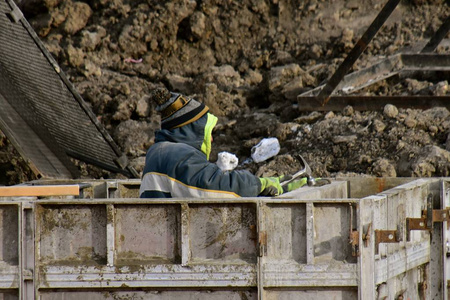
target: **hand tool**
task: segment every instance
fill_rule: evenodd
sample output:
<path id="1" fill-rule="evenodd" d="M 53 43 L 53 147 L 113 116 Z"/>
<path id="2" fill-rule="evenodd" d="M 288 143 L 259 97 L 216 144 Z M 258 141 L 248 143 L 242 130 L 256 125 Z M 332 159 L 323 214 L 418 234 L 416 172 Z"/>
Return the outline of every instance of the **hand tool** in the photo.
<path id="1" fill-rule="evenodd" d="M 313 177 L 311 169 L 304 158 L 300 155 L 298 155 L 300 158 L 304 167 L 304 168 L 300 170 L 291 176 L 286 176 L 286 177 L 285 181 L 281 182 L 281 186 L 284 186 L 297 179 L 297 178 L 306 177 L 308 186 L 315 186 L 317 183 L 316 178 Z M 320 185 L 327 184 L 325 183 L 330 183 L 330 181 L 325 179 L 320 179 Z M 325 180 L 328 182 L 323 182 Z"/>

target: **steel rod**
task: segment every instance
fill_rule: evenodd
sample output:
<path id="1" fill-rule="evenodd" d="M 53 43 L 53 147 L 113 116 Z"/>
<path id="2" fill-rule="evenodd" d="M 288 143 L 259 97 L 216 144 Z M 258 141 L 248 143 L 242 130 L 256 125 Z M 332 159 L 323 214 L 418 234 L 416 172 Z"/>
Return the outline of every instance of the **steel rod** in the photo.
<path id="1" fill-rule="evenodd" d="M 322 105 L 323 106 L 330 100 L 330 96 L 336 87 L 342 79 L 348 72 L 355 62 L 366 48 L 375 35 L 391 14 L 401 0 L 389 0 L 369 27 L 360 39 L 353 48 L 349 54 L 345 59 L 320 92 L 317 97 L 317 98 Z"/>

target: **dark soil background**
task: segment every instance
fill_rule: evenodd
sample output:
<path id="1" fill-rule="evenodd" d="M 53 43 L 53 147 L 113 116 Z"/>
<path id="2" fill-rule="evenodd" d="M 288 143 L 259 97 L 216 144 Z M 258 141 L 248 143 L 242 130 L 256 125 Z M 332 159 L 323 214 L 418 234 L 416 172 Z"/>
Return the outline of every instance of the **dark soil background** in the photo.
<path id="1" fill-rule="evenodd" d="M 344 176 L 437 177 L 450 175 L 450 113 L 446 108 L 436 107 L 428 110 L 402 109 L 389 105 L 378 111 L 356 111 L 350 106 L 341 111 L 303 113 L 295 96 L 321 84 L 331 76 L 377 15 L 387 1 L 303 0 L 243 0 L 239 1 L 217 0 L 192 1 L 116 0 L 16 0 L 26 17 L 79 92 L 138 171 L 142 172 L 146 151 L 154 140 L 154 130 L 158 129 L 160 120 L 148 98 L 151 89 L 162 85 L 206 103 L 220 121 L 214 133 L 214 145 L 211 161 L 216 161 L 218 152 L 225 151 L 238 155 L 240 166 L 259 176 L 270 176 L 291 173 L 301 168 L 298 154 L 302 155 L 310 165 L 315 176 L 326 177 Z M 401 2 L 353 67 L 352 72 L 366 67 L 384 57 L 402 52 L 419 52 L 449 14 L 448 2 L 411 0 Z M 450 95 L 449 78 L 395 78 L 378 83 L 358 93 L 366 95 Z M 0 184 L 14 184 L 34 179 L 24 160 L 17 155 L 5 136 L 0 135 L 0 164 L 4 171 L 0 178 Z M 266 137 L 277 137 L 282 149 L 277 156 L 259 164 L 249 161 L 251 148 Z M 76 161 L 84 178 L 122 178 L 116 175 Z M 438 48 L 437 53 L 450 53 L 449 34 Z"/>

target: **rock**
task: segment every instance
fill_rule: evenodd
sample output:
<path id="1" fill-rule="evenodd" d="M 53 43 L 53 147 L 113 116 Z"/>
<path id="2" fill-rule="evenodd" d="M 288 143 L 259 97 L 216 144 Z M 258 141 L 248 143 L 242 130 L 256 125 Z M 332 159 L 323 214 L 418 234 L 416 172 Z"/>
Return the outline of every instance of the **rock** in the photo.
<path id="1" fill-rule="evenodd" d="M 434 135 L 434 134 L 438 133 L 439 130 L 437 126 L 433 125 L 430 125 L 428 129 L 430 133 Z"/>
<path id="2" fill-rule="evenodd" d="M 301 77 L 296 77 L 284 86 L 281 92 L 284 96 L 287 99 L 292 100 L 296 100 L 298 95 L 300 94 L 303 89 L 303 83 Z"/>
<path id="3" fill-rule="evenodd" d="M 62 0 L 44 0 L 45 4 L 46 7 L 50 9 L 53 8 L 57 7 L 59 5 Z"/>
<path id="4" fill-rule="evenodd" d="M 89 60 L 85 60 L 83 68 L 81 70 L 82 74 L 87 77 L 94 76 L 98 77 L 102 75 L 102 72 L 100 67 L 98 66 L 93 62 Z"/>
<path id="5" fill-rule="evenodd" d="M 311 112 L 309 115 L 305 116 L 301 116 L 295 119 L 294 121 L 297 123 L 302 124 L 304 123 L 311 124 L 317 121 L 324 116 L 323 115 L 323 114 L 319 112 L 315 111 L 316 112 Z"/>
<path id="6" fill-rule="evenodd" d="M 414 128 L 416 126 L 417 122 L 413 117 L 409 116 L 404 120 L 404 123 L 406 126 L 410 128 Z"/>
<path id="7" fill-rule="evenodd" d="M 170 89 L 173 91 L 179 92 L 186 95 L 192 94 L 194 92 L 193 87 L 193 79 L 189 77 L 185 77 L 175 74 L 171 74 L 166 76 L 166 78 L 170 86 Z"/>
<path id="8" fill-rule="evenodd" d="M 385 116 L 391 118 L 395 118 L 398 114 L 399 113 L 397 107 L 391 104 L 386 104 L 384 108 L 383 112 Z"/>
<path id="9" fill-rule="evenodd" d="M 309 56 L 313 59 L 319 59 L 322 55 L 323 53 L 321 47 L 316 44 L 313 44 L 309 49 L 309 53 L 308 51 Z"/>
<path id="10" fill-rule="evenodd" d="M 334 136 L 333 139 L 333 143 L 335 144 L 346 143 L 350 143 L 355 141 L 356 139 L 357 141 L 357 135 L 349 135 L 347 136 Z"/>
<path id="11" fill-rule="evenodd" d="M 379 133 L 383 131 L 386 127 L 386 126 L 381 120 L 375 119 L 372 124 L 372 128 L 373 128 L 375 132 Z"/>
<path id="12" fill-rule="evenodd" d="M 118 41 L 121 50 L 129 56 L 134 57 L 140 57 L 147 52 L 147 44 L 141 40 L 139 35 L 137 35 L 135 31 L 135 27 L 131 25 L 125 25 L 122 30 L 119 37 Z"/>
<path id="13" fill-rule="evenodd" d="M 145 156 L 141 156 L 130 160 L 129 165 L 133 168 L 139 173 L 139 176 L 141 179 L 143 171 L 145 164 Z"/>
<path id="14" fill-rule="evenodd" d="M 292 56 L 289 52 L 280 50 L 277 50 L 271 59 L 272 66 L 273 65 L 284 65 L 292 63 L 294 60 Z"/>
<path id="15" fill-rule="evenodd" d="M 228 152 L 222 152 L 218 153 L 218 159 L 216 163 L 219 168 L 223 171 L 230 171 L 236 168 L 238 164 L 238 159 L 236 155 Z"/>
<path id="16" fill-rule="evenodd" d="M 223 65 L 218 67 L 214 66 L 210 67 L 208 71 L 203 75 L 204 79 L 203 80 L 207 83 L 212 83 L 216 84 L 218 88 L 225 89 L 232 87 L 237 87 L 241 85 L 242 81 L 240 74 L 230 65 Z"/>
<path id="17" fill-rule="evenodd" d="M 259 71 L 255 70 L 249 69 L 244 79 L 247 84 L 250 85 L 256 85 L 262 82 L 263 81 L 263 77 Z"/>
<path id="18" fill-rule="evenodd" d="M 341 42 L 344 46 L 344 49 L 352 48 L 353 47 L 353 43 L 354 31 L 350 29 L 346 28 L 344 28 L 341 38 Z"/>
<path id="19" fill-rule="evenodd" d="M 352 116 L 354 112 L 354 110 L 352 106 L 349 105 L 347 106 L 343 109 L 343 112 L 342 112 L 344 116 Z"/>
<path id="20" fill-rule="evenodd" d="M 144 96 L 138 100 L 135 111 L 138 116 L 141 117 L 146 117 L 149 115 L 150 111 L 150 106 L 148 102 L 149 98 L 148 96 Z"/>
<path id="21" fill-rule="evenodd" d="M 71 66 L 75 67 L 79 67 L 84 64 L 84 59 L 85 55 L 81 48 L 76 48 L 72 45 L 70 43 L 67 47 L 66 54 L 69 62 Z"/>
<path id="22" fill-rule="evenodd" d="M 271 68 L 270 72 L 269 73 L 269 77 L 268 88 L 272 91 L 282 86 L 291 80 L 298 75 L 299 75 L 302 70 L 299 65 L 295 64 L 290 64 L 288 65 Z"/>
<path id="23" fill-rule="evenodd" d="M 450 152 L 437 146 L 429 145 L 424 147 L 419 151 L 415 157 L 407 162 L 403 158 L 402 172 L 402 176 L 421 177 L 440 177 L 438 176 L 446 177 L 450 175 Z"/>
<path id="24" fill-rule="evenodd" d="M 277 138 L 264 138 L 255 146 L 251 149 L 251 156 L 254 162 L 258 163 L 266 160 L 276 155 L 277 155 L 280 150 L 280 146 L 279 142 Z"/>
<path id="25" fill-rule="evenodd" d="M 190 18 L 190 28 L 192 33 L 195 38 L 200 39 L 204 35 L 206 24 L 205 25 L 206 18 L 204 14 L 201 12 L 197 11 L 193 13 L 193 14 Z"/>
<path id="26" fill-rule="evenodd" d="M 433 95 L 438 96 L 444 96 L 448 94 L 450 90 L 449 85 L 447 81 L 442 81 L 431 87 L 431 91 Z"/>
<path id="27" fill-rule="evenodd" d="M 416 94 L 420 94 L 422 90 L 428 89 L 429 88 L 429 84 L 426 82 L 422 82 L 415 79 L 411 79 L 407 78 L 405 81 L 407 83 L 407 87 L 409 92 L 414 95 Z"/>
<path id="28" fill-rule="evenodd" d="M 49 39 L 49 40 L 44 43 L 44 44 L 46 48 L 52 55 L 55 59 L 58 59 L 63 52 L 63 50 L 58 40 L 56 39 Z"/>
<path id="29" fill-rule="evenodd" d="M 378 177 L 397 177 L 397 174 L 394 166 L 387 159 L 381 158 L 374 162 L 372 168 L 372 174 Z"/>
<path id="30" fill-rule="evenodd" d="M 82 37 L 81 36 L 80 47 L 90 51 L 93 51 L 100 44 L 102 40 L 106 35 L 106 29 L 100 26 L 95 26 L 92 31 L 87 30 L 83 30 L 81 33 Z"/>
<path id="31" fill-rule="evenodd" d="M 88 21 L 92 14 L 92 10 L 88 4 L 83 2 L 74 2 L 69 8 L 68 14 L 66 19 L 61 28 L 67 33 L 73 35 L 85 27 Z"/>
<path id="32" fill-rule="evenodd" d="M 446 119 L 450 118 L 450 114 L 449 110 L 445 107 L 433 107 L 422 112 L 419 116 L 423 116 L 429 120 L 431 121 L 435 121 L 439 123 L 443 122 Z"/>
<path id="33" fill-rule="evenodd" d="M 396 146 L 396 150 L 398 151 L 402 150 L 406 145 L 405 142 L 404 142 L 400 140 L 400 142 L 399 140 Z"/>
<path id="34" fill-rule="evenodd" d="M 334 112 L 331 111 L 327 113 L 324 118 L 327 119 L 331 119 L 335 117 L 335 116 Z"/>

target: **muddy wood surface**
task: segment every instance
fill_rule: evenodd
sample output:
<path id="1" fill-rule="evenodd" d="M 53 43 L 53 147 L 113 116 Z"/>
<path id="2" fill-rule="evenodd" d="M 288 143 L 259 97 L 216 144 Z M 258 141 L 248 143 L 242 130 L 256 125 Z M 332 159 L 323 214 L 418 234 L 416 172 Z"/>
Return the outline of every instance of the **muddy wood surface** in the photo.
<path id="1" fill-rule="evenodd" d="M 151 89 L 162 85 L 206 103 L 219 120 L 215 133 L 211 161 L 215 161 L 219 152 L 226 151 L 238 155 L 240 168 L 248 169 L 258 176 L 271 176 L 292 173 L 302 168 L 298 155 L 302 155 L 310 165 L 314 176 L 324 177 L 347 176 L 437 177 L 450 175 L 450 113 L 446 108 L 438 107 L 427 110 L 401 109 L 389 104 L 379 111 L 356 111 L 350 106 L 341 111 L 301 113 L 296 96 L 325 82 L 334 72 L 377 15 L 386 2 L 378 0 L 350 1 L 289 0 L 193 1 L 92 0 L 82 1 L 58 0 L 15 0 L 46 46 L 138 172 L 142 172 L 146 150 L 154 142 L 154 131 L 159 128 L 159 118 L 148 98 Z M 352 71 L 360 70 L 387 56 L 402 52 L 419 52 L 449 14 L 450 9 L 444 0 L 403 0 L 354 65 Z M 449 78 L 424 78 L 395 77 L 361 90 L 359 95 L 449 95 Z M 4 135 L 0 134 L 0 184 L 14 184 L 34 179 L 23 158 L 18 155 Z M 266 137 L 277 137 L 281 146 L 280 154 L 267 161 L 258 163 L 250 162 L 251 148 Z M 118 178 L 122 177 L 74 160 L 85 178 Z M 448 35 L 437 49 L 437 53 L 450 53 Z"/>

